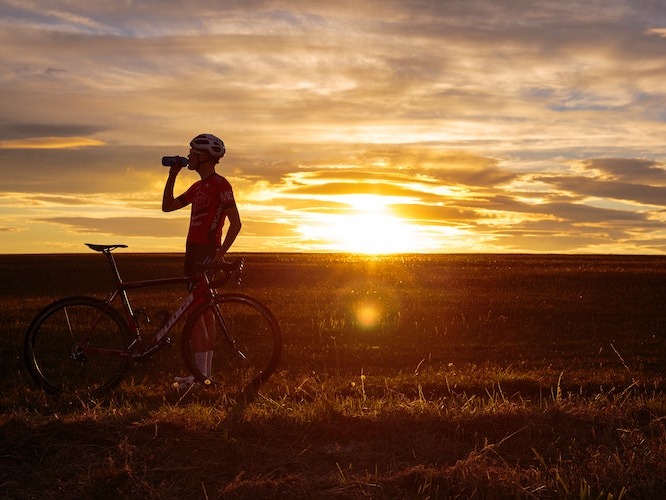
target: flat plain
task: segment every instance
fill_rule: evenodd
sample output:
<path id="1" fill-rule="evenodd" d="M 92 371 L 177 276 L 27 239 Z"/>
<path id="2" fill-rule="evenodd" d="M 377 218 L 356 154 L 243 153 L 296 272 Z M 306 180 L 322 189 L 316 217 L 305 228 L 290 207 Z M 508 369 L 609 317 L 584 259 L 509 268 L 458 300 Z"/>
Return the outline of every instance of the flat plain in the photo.
<path id="1" fill-rule="evenodd" d="M 259 298 L 277 315 L 286 341 L 280 370 L 251 401 L 223 390 L 178 393 L 170 381 L 184 369 L 176 346 L 162 352 L 149 362 L 133 368 L 124 384 L 102 401 L 48 399 L 28 380 L 21 359 L 23 335 L 32 317 L 52 300 L 68 295 L 104 296 L 113 286 L 104 256 L 93 254 L 74 255 L 0 255 L 0 498 L 470 498 L 656 498 L 666 496 L 666 256 L 538 255 L 409 255 L 374 257 L 331 254 L 248 254 L 242 283 L 229 288 Z M 124 279 L 143 279 L 179 275 L 182 255 L 117 253 Z M 185 291 L 174 287 L 130 297 L 150 315 L 173 306 Z"/>

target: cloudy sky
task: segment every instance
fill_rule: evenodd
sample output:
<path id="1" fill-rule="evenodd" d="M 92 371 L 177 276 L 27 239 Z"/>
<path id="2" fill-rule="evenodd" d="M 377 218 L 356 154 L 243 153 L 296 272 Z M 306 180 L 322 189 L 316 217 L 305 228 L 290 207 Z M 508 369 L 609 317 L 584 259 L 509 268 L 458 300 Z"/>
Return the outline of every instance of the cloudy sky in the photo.
<path id="1" fill-rule="evenodd" d="M 160 163 L 161 155 L 187 155 L 189 139 L 203 131 L 221 136 L 229 151 L 218 168 L 233 184 L 244 226 L 234 249 L 244 251 L 666 253 L 666 2 L 659 0 L 530 1 L 526 0 L 382 0 L 322 2 L 299 0 L 180 1 L 176 0 L 0 0 L 0 253 L 82 252 L 84 242 L 129 244 L 132 251 L 183 251 L 189 211 L 162 214 L 160 204 L 167 171 Z M 177 195 L 198 178 L 194 172 L 182 172 L 176 185 Z"/>

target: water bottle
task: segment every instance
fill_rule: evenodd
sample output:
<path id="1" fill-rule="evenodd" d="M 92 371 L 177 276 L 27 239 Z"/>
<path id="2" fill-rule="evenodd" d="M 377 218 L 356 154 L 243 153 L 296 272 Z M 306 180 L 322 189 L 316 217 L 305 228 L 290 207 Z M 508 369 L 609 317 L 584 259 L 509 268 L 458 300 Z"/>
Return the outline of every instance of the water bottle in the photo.
<path id="1" fill-rule="evenodd" d="M 178 167 L 182 168 L 187 167 L 188 163 L 188 158 L 179 156 L 163 156 L 162 159 L 162 165 L 166 167 Z"/>

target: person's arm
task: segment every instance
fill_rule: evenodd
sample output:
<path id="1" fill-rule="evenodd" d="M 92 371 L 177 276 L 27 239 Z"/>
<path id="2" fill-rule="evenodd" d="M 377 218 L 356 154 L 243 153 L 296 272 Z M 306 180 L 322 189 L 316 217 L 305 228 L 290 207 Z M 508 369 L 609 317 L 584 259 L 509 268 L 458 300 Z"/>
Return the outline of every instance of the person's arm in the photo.
<path id="1" fill-rule="evenodd" d="M 175 198 L 173 192 L 176 178 L 180 170 L 180 167 L 171 167 L 168 178 L 166 182 L 163 195 L 162 206 L 163 212 L 170 212 L 181 208 L 185 205 L 181 201 Z"/>
<path id="2" fill-rule="evenodd" d="M 234 204 L 233 207 L 229 207 L 224 213 L 230 223 L 223 242 L 217 253 L 217 258 L 222 258 L 233 244 L 241 229 L 242 225 L 237 207 Z"/>

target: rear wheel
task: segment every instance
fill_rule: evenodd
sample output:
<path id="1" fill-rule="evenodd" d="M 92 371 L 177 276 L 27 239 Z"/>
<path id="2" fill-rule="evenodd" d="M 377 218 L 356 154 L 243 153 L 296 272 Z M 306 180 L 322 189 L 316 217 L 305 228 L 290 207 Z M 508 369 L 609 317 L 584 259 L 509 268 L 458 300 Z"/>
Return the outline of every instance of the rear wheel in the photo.
<path id="1" fill-rule="evenodd" d="M 52 394 L 68 393 L 75 394 L 98 395 L 118 384 L 129 366 L 129 358 L 127 354 L 129 331 L 122 317 L 116 310 L 101 300 L 89 297 L 69 297 L 53 303 L 45 308 L 35 317 L 26 334 L 24 346 L 24 358 L 30 376 L 45 391 Z"/>
<path id="2" fill-rule="evenodd" d="M 182 338 L 182 348 L 184 359 L 189 369 L 198 381 L 210 384 L 219 384 L 225 387 L 241 391 L 249 388 L 256 389 L 268 379 L 278 366 L 282 349 L 282 335 L 278 324 L 272 313 L 256 299 L 241 294 L 226 294 L 216 297 L 213 305 L 207 303 L 195 310 L 186 323 Z M 214 350 L 202 351 L 201 341 L 202 332 L 211 342 Z M 203 360 L 205 356 L 211 356 L 206 365 Z"/>

